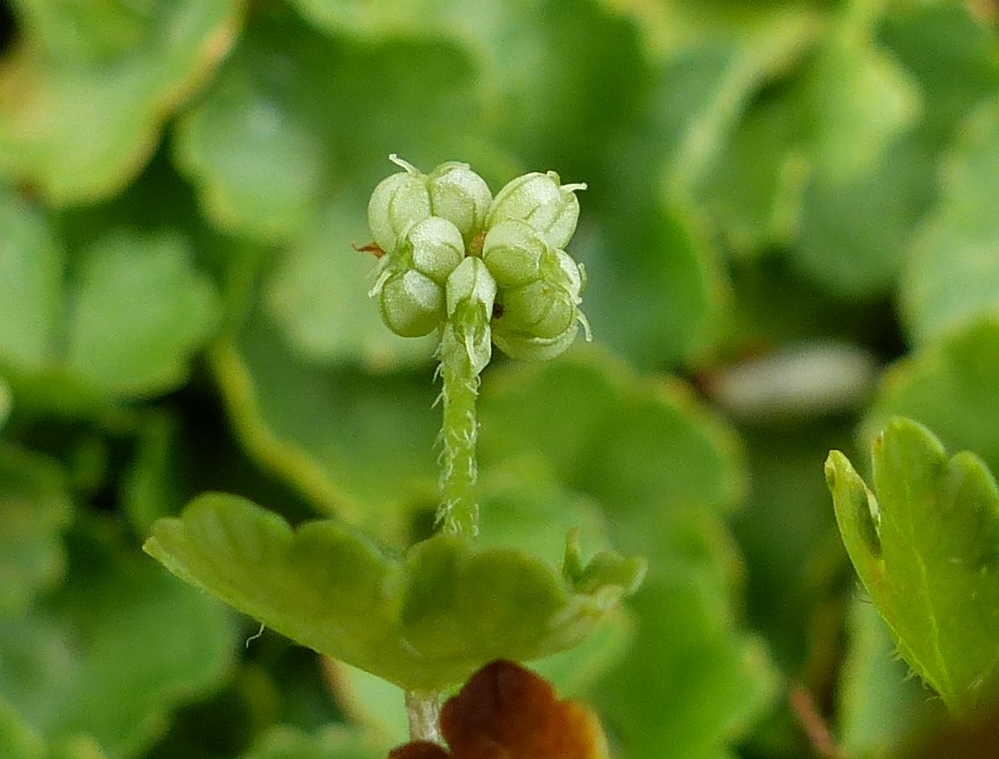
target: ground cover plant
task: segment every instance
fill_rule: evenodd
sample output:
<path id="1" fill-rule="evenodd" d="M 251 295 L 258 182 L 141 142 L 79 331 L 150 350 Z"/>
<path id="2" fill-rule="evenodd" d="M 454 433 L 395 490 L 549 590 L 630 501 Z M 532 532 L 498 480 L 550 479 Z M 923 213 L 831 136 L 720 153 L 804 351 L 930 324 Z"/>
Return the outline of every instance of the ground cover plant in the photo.
<path id="1" fill-rule="evenodd" d="M 966 756 L 994 756 L 999 540 L 999 214 L 999 54 L 994 3 L 946 1 L 527 1 L 153 0 L 97 3 L 8 0 L 0 10 L 0 756 L 18 759 L 309 759 L 489 756 L 466 716 L 518 740 L 503 744 L 519 757 L 555 752 L 552 736 L 587 735 L 587 750 L 624 759 L 942 756 L 959 745 Z M 572 209 L 574 229 L 511 210 L 514 193 L 544 179 Z M 538 707 L 492 715 L 481 695 L 501 681 L 532 695 Z M 426 188 L 429 215 L 392 201 L 401 186 Z M 439 703 L 447 747 L 405 743 L 435 736 Z"/>

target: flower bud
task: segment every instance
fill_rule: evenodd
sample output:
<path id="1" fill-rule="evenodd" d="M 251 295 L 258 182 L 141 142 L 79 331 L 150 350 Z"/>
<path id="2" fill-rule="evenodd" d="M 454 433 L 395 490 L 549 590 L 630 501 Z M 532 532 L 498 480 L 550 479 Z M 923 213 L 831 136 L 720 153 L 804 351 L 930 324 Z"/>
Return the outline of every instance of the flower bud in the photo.
<path id="1" fill-rule="evenodd" d="M 482 306 L 487 315 L 491 315 L 497 290 L 496 283 L 490 272 L 481 259 L 474 257 L 466 257 L 452 273 L 448 278 L 446 286 L 447 316 L 453 316 L 460 303 L 467 301 Z"/>
<path id="2" fill-rule="evenodd" d="M 516 360 L 539 361 L 552 359 L 564 353 L 572 344 L 578 332 L 579 322 L 574 322 L 567 331 L 554 338 L 543 338 L 535 337 L 516 332 L 507 332 L 495 326 L 492 331 L 492 339 L 496 346 L 508 356 Z"/>
<path id="3" fill-rule="evenodd" d="M 444 305 L 445 301 L 443 289 L 431 279 L 414 269 L 410 269 L 390 274 L 381 285 L 378 293 L 381 314 L 384 322 L 392 332 L 403 337 L 418 337 L 428 334 L 436 328 L 445 318 Z"/>
<path id="4" fill-rule="evenodd" d="M 390 159 L 407 170 L 392 175 L 383 180 L 375 187 L 368 204 L 368 223 L 375 241 L 382 250 L 389 254 L 395 251 L 401 237 L 409 227 L 431 215 L 431 202 L 425 176 L 411 165 L 392 155 Z"/>
<path id="5" fill-rule="evenodd" d="M 577 299 L 561 287 L 540 280 L 504 292 L 502 300 L 502 316 L 497 319 L 497 324 L 502 323 L 504 331 L 520 331 L 535 337 L 546 338 L 554 338 L 566 331 L 576 320 Z"/>
<path id="6" fill-rule="evenodd" d="M 539 278 L 542 257 L 550 250 L 538 232 L 525 221 L 517 220 L 510 220 L 500 222 L 491 227 L 484 238 L 481 256 L 501 289 L 524 285 Z"/>
<path id="7" fill-rule="evenodd" d="M 585 184 L 560 185 L 559 175 L 550 171 L 545 174 L 537 172 L 524 175 L 509 182 L 494 198 L 486 219 L 486 228 L 491 228 L 501 222 L 513 219 L 525 221 L 538 231 L 549 246 L 556 249 L 565 247 L 575 231 L 579 213 L 579 204 L 574 191 L 586 188 Z"/>
<path id="8" fill-rule="evenodd" d="M 466 164 L 458 162 L 447 162 L 435 168 L 427 178 L 432 214 L 446 219 L 456 226 L 466 243 L 470 243 L 473 238 L 481 232 L 492 200 L 492 195 L 485 181 Z"/>
<path id="9" fill-rule="evenodd" d="M 464 258 L 464 243 L 460 232 L 457 227 L 448 220 L 435 216 L 431 216 L 411 226 L 405 236 L 402 251 L 404 261 L 402 265 L 406 268 L 413 268 L 425 275 L 438 284 L 443 286 L 449 276 Z"/>
<path id="10" fill-rule="evenodd" d="M 446 292 L 448 321 L 442 343 L 442 352 L 453 350 L 459 345 L 469 363 L 469 370 L 476 375 L 491 361 L 491 333 L 490 320 L 497 290 L 495 281 L 482 260 L 476 257 L 466 257 L 447 279 Z"/>

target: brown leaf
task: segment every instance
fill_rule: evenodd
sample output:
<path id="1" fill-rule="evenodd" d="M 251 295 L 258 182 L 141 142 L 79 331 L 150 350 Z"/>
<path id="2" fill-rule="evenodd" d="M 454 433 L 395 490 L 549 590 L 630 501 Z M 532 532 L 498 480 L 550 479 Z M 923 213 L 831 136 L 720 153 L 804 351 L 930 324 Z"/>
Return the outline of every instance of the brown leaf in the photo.
<path id="1" fill-rule="evenodd" d="M 551 685 L 536 674 L 512 662 L 499 660 L 484 666 L 469 680 L 459 693 L 444 705 L 441 715 L 441 730 L 451 749 L 450 754 L 433 744 L 417 742 L 401 747 L 390 754 L 390 759 L 550 759 L 607 759 L 608 753 L 605 736 L 595 715 L 583 704 L 572 701 L 560 701 Z"/>

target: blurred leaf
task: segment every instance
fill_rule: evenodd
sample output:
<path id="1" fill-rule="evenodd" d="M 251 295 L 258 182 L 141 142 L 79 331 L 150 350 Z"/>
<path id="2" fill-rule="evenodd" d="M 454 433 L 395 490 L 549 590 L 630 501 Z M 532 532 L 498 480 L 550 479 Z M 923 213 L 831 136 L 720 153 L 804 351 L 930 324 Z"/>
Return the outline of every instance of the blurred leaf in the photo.
<path id="1" fill-rule="evenodd" d="M 397 40 L 389 44 L 356 45 L 344 39 L 333 40 L 305 25 L 297 16 L 282 10 L 260 12 L 201 103 L 179 121 L 175 151 L 179 164 L 197 182 L 206 211 L 222 228 L 263 241 L 287 242 L 302 234 L 329 193 L 364 195 L 387 170 L 386 155 L 395 151 L 413 161 L 428 155 L 437 163 L 456 158 L 454 135 L 473 126 L 476 107 L 469 90 L 470 66 L 461 52 L 444 46 Z M 334 229 L 345 251 L 351 238 L 362 241 L 367 234 L 362 203 L 346 228 Z M 338 247 L 325 238 L 326 250 Z"/>
<path id="2" fill-rule="evenodd" d="M 431 371 L 415 375 L 370 375 L 348 367 L 326 370 L 305 364 L 293 357 L 264 317 L 254 315 L 235 346 L 224 342 L 213 347 L 209 357 L 242 444 L 263 466 L 295 486 L 319 509 L 336 513 L 351 522 L 363 522 L 382 535 L 389 536 L 400 527 L 392 505 L 415 494 L 436 493 L 433 446 L 440 420 L 432 405 L 435 391 Z"/>
<path id="3" fill-rule="evenodd" d="M 385 755 L 387 747 L 371 737 L 345 727 L 328 727 L 312 735 L 306 734 L 289 727 L 281 726 L 274 728 L 259 738 L 252 749 L 241 755 L 238 759 L 382 759 Z"/>
<path id="4" fill-rule="evenodd" d="M 62 282 L 64 275 L 63 256 L 42 211 L 19 200 L 10 189 L 0 185 L 0 353 L 4 362 L 29 371 L 39 371 L 53 360 L 62 316 Z"/>
<path id="5" fill-rule="evenodd" d="M 66 562 L 61 533 L 71 519 L 72 509 L 65 472 L 52 460 L 4 442 L 0 447 L 0 618 L 21 614 L 41 591 L 53 587 L 62 579 Z"/>
<path id="6" fill-rule="evenodd" d="M 0 171 L 16 182 L 32 185 L 55 206 L 90 201 L 114 194 L 135 176 L 155 147 L 163 120 L 206 76 L 228 51 L 241 23 L 242 3 L 237 0 L 191 0 L 145 3 L 140 6 L 120 1 L 86 5 L 50 1 L 19 4 L 24 38 L 0 64 Z"/>
<path id="7" fill-rule="evenodd" d="M 671 514 L 700 508 L 724 513 L 742 498 L 746 485 L 738 439 L 693 398 L 690 388 L 673 378 L 640 378 L 603 352 L 582 347 L 558 361 L 541 364 L 512 364 L 487 376 L 482 395 L 480 450 L 484 468 L 510 457 L 538 456 L 550 464 L 561 482 L 598 500 L 614 533 L 614 545 L 630 544 L 629 550 L 646 551 L 660 536 L 650 524 L 650 514 L 658 514 L 656 522 L 666 522 Z"/>
<path id="8" fill-rule="evenodd" d="M 777 696 L 778 678 L 761 639 L 738 630 L 732 615 L 731 580 L 732 548 L 719 524 L 707 517 L 686 519 L 683 530 L 674 528 L 674 539 L 650 553 L 650 573 L 642 589 L 627 604 L 638 622 L 634 642 L 624 660 L 611 668 L 592 690 L 592 698 L 599 707 L 609 733 L 620 741 L 624 754 L 632 759 L 713 759 L 721 754 L 761 716 Z"/>
<path id="9" fill-rule="evenodd" d="M 800 128 L 793 105 L 787 97 L 777 97 L 750 105 L 728 141 L 719 147 L 694 194 L 706 207 L 734 253 L 748 257 L 772 246 L 789 244 L 795 236 L 808 170 L 803 151 L 795 146 Z"/>
<path id="10" fill-rule="evenodd" d="M 0 695 L 36 729 L 51 741 L 85 733 L 93 736 L 110 758 L 138 756 L 167 726 L 168 713 L 179 704 L 198 697 L 217 686 L 231 664 L 233 631 L 228 611 L 209 598 L 175 582 L 169 575 L 134 555 L 121 553 L 121 549 L 105 538 L 87 538 L 74 541 L 68 583 L 22 617 L 0 620 Z"/>
<path id="11" fill-rule="evenodd" d="M 0 755 L 12 759 L 47 759 L 48 755 L 44 741 L 40 735 L 24 722 L 20 715 L 5 702 L 0 699 Z"/>
<path id="12" fill-rule="evenodd" d="M 997 683 L 995 669 L 999 656 L 992 620 L 999 612 L 999 587 L 995 575 L 996 558 L 999 553 L 999 489 L 985 464 L 975 455 L 964 451 L 948 460 L 941 444 L 927 429 L 907 419 L 895 417 L 871 446 L 874 492 L 870 491 L 842 453 L 831 451 L 826 464 L 826 475 L 844 542 L 863 583 L 892 630 L 902 657 L 957 712 L 967 711 L 991 693 Z"/>
<path id="13" fill-rule="evenodd" d="M 211 494 L 199 497 L 186 508 L 181 518 L 160 520 L 144 548 L 184 580 L 209 591 L 297 642 L 398 683 L 409 690 L 434 690 L 464 679 L 477 667 L 495 658 L 530 659 L 574 645 L 602 620 L 622 596 L 632 592 L 644 573 L 643 562 L 601 552 L 584 568 L 569 543 L 562 577 L 540 560 L 514 549 L 475 549 L 459 538 L 440 535 L 411 547 L 402 558 L 386 554 L 368 539 L 331 521 L 311 522 L 294 532 L 282 518 L 233 495 Z"/>
<path id="14" fill-rule="evenodd" d="M 732 433 L 693 402 L 688 389 L 674 380 L 641 380 L 600 352 L 580 350 L 546 365 L 516 365 L 488 377 L 483 389 L 481 451 L 486 471 L 505 457 L 534 456 L 546 461 L 565 485 L 593 497 L 602 507 L 615 544 L 650 557 L 650 580 L 627 605 L 636 618 L 635 639 L 626 656 L 589 690 L 630 757 L 713 757 L 763 710 L 775 693 L 775 675 L 760 642 L 738 632 L 731 614 L 731 573 L 737 562 L 724 530 L 712 515 L 729 510 L 742 494 L 745 482 L 740 453 Z"/>
<path id="15" fill-rule="evenodd" d="M 906 263 L 900 297 L 908 330 L 917 343 L 929 341 L 953 330 L 983 314 L 999 314 L 999 258 L 995 255 L 999 245 L 999 222 L 994 211 L 994 200 L 999 190 L 999 98 L 987 102 L 969 118 L 956 144 L 941 167 L 940 201 L 913 241 L 911 254 Z"/>
<path id="16" fill-rule="evenodd" d="M 346 230 L 359 227 L 358 220 L 364 218 L 366 198 L 354 193 L 333 199 L 322 210 L 297 243 L 280 256 L 274 269 L 265 282 L 262 297 L 265 308 L 285 334 L 289 346 L 302 360 L 330 364 L 335 363 L 358 364 L 377 372 L 429 364 L 437 339 L 435 335 L 419 339 L 401 338 L 387 329 L 381 318 L 377 302 L 367 295 L 374 281 L 375 261 L 372 256 L 352 249 Z"/>
<path id="17" fill-rule="evenodd" d="M 872 35 L 880 14 L 869 10 L 857 11 L 879 4 L 854 2 L 818 52 L 808 71 L 804 82 L 810 140 L 809 151 L 816 174 L 814 179 L 824 185 L 846 186 L 866 173 L 871 165 L 880 164 L 890 144 L 918 121 L 921 108 L 920 94 L 913 79 L 888 52 L 876 47 Z"/>
<path id="18" fill-rule="evenodd" d="M 183 383 L 190 355 L 207 341 L 218 320 L 218 301 L 209 280 L 191 267 L 189 245 L 180 236 L 166 232 L 145 236 L 118 230 L 101 237 L 67 267 L 67 257 L 42 215 L 10 195 L 0 196 L 0 221 L 5 229 L 4 255 L 0 256 L 0 317 L 0 362 L 8 369 L 15 396 L 22 394 L 32 402 L 50 406 L 79 406 L 98 398 L 142 395 L 164 391 Z"/>
<path id="19" fill-rule="evenodd" d="M 907 667 L 898 657 L 888 629 L 875 606 L 864 599 L 854 599 L 850 606 L 847 621 L 848 646 L 842 667 L 837 692 L 837 719 L 840 744 L 846 756 L 873 759 L 887 756 L 918 726 L 926 723 L 935 712 L 930 693 L 915 678 L 907 678 Z"/>
<path id="20" fill-rule="evenodd" d="M 925 347 L 896 363 L 884 374 L 879 393 L 863 422 L 861 437 L 868 446 L 894 415 L 903 415 L 913 418 L 934 430 L 947 448 L 974 451 L 993 469 L 999 471 L 999 374 L 995 371 L 999 363 L 999 319 L 985 318 Z"/>
<path id="21" fill-rule="evenodd" d="M 165 234 L 143 237 L 123 232 L 105 237 L 87 252 L 76 283 L 73 309 L 68 334 L 68 367 L 85 381 L 109 392 L 126 396 L 155 393 L 183 383 L 190 355 L 208 340 L 218 320 L 218 299 L 208 279 L 191 268 L 189 246 L 180 236 Z"/>
<path id="22" fill-rule="evenodd" d="M 976 101 L 999 85 L 995 40 L 959 4 L 943 2 L 922 4 L 885 4 L 883 15 L 880 4 L 855 3 L 844 29 L 866 40 L 868 65 L 857 71 L 861 79 L 880 79 L 882 88 L 895 89 L 899 103 L 907 98 L 901 94 L 917 84 L 923 105 L 918 122 L 911 129 L 899 131 L 905 122 L 898 118 L 891 141 L 892 129 L 884 129 L 856 155 L 854 176 L 836 181 L 816 175 L 808 185 L 802 211 L 799 244 L 790 252 L 799 267 L 834 294 L 851 298 L 868 297 L 889 288 L 907 257 L 914 228 L 934 200 L 938 155 L 951 139 L 951 130 Z M 828 91 L 814 81 L 811 97 L 828 97 L 831 109 L 851 112 L 843 103 L 862 102 L 871 93 L 857 85 L 844 97 L 831 97 L 842 85 L 832 81 Z M 844 126 L 835 142 L 860 146 L 857 129 Z M 862 118 L 855 111 L 853 116 L 864 121 L 864 129 L 879 122 L 879 118 Z M 832 165 L 841 159 L 838 151 L 828 154 Z M 842 124 L 839 118 L 821 121 L 830 125 Z M 885 105 L 872 97 L 877 112 Z M 866 163 L 858 160 L 865 151 L 869 155 Z"/>

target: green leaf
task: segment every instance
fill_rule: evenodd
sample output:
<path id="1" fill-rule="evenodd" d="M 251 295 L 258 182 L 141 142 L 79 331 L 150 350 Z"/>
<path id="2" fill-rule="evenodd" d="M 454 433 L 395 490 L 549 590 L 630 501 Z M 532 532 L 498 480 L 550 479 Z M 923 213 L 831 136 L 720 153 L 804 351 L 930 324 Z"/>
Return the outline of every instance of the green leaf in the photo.
<path id="1" fill-rule="evenodd" d="M 933 702 L 927 689 L 915 678 L 907 678 L 906 664 L 897 658 L 889 630 L 873 605 L 862 599 L 854 599 L 850 605 L 847 618 L 848 643 L 837 689 L 837 732 L 842 749 L 847 756 L 877 758 L 890 756 L 890 752 L 904 741 L 912 731 L 938 715 L 939 702 Z"/>
<path id="2" fill-rule="evenodd" d="M 467 540 L 440 535 L 415 545 L 401 558 L 385 553 L 368 539 L 332 521 L 311 522 L 293 531 L 282 518 L 234 495 L 208 494 L 194 500 L 179 519 L 160 520 L 144 548 L 180 577 L 212 593 L 299 643 L 395 682 L 406 689 L 435 690 L 463 680 L 481 665 L 496 658 L 529 659 L 575 645 L 607 614 L 622 596 L 633 591 L 644 572 L 643 561 L 598 554 L 589 566 L 601 570 L 563 578 L 550 566 L 516 549 L 474 549 Z M 577 546 L 567 545 L 566 564 L 578 563 Z"/>
<path id="3" fill-rule="evenodd" d="M 58 464 L 42 455 L 31 453 L 4 442 L 0 447 L 0 617 L 22 613 L 40 591 L 53 587 L 62 579 L 66 561 L 60 533 L 70 520 L 72 512 L 66 475 Z"/>
<path id="4" fill-rule="evenodd" d="M 0 699 L 0 755 L 12 759 L 48 759 L 44 739 L 23 720 L 18 713 L 4 701 Z"/>
<path id="5" fill-rule="evenodd" d="M 209 279 L 191 268 L 189 246 L 183 238 L 168 233 L 144 236 L 123 232 L 106 236 L 86 253 L 75 289 L 74 305 L 68 331 L 67 367 L 86 382 L 114 394 L 132 396 L 159 392 L 184 383 L 190 356 L 209 339 L 219 318 L 218 300 Z"/>
<path id="6" fill-rule="evenodd" d="M 0 172 L 16 181 L 33 185 L 51 204 L 60 205 L 91 201 L 114 194 L 133 178 L 154 150 L 163 120 L 225 55 L 241 23 L 242 4 L 236 0 L 188 0 L 146 3 L 141 9 L 118 1 L 86 6 L 53 2 L 18 3 L 25 41 L 0 63 Z"/>
<path id="7" fill-rule="evenodd" d="M 833 450 L 826 463 L 826 474 L 843 540 L 864 585 L 890 627 L 902 658 L 957 712 L 968 710 L 988 696 L 998 683 L 995 670 L 999 655 L 993 620 L 999 613 L 999 585 L 996 575 L 999 552 L 999 489 L 984 462 L 967 451 L 948 459 L 940 442 L 925 427 L 901 417 L 891 420 L 872 446 L 873 492 L 869 490 L 844 455 Z"/>
<path id="8" fill-rule="evenodd" d="M 330 196 L 358 195 L 357 212 L 333 237 L 324 238 L 325 248 L 348 254 L 349 242 L 368 239 L 363 204 L 369 190 L 386 172 L 388 153 L 396 152 L 412 161 L 429 160 L 431 166 L 453 157 L 462 133 L 475 129 L 478 106 L 471 95 L 471 66 L 464 52 L 442 43 L 430 44 L 399 39 L 386 43 L 359 45 L 339 35 L 334 39 L 313 29 L 289 9 L 278 7 L 260 11 L 200 103 L 179 120 L 174 153 L 179 166 L 196 182 L 206 214 L 223 229 L 266 242 L 290 242 L 300 237 Z"/>
<path id="9" fill-rule="evenodd" d="M 119 396 L 132 397 L 161 392 L 183 384 L 190 358 L 210 338 L 219 318 L 219 302 L 210 280 L 192 266 L 190 245 L 178 234 L 165 231 L 145 235 L 118 229 L 101 236 L 84 250 L 68 254 L 53 233 L 49 220 L 12 194 L 0 192 L 0 231 L 5 238 L 0 264 L 0 363 L 7 371 L 16 397 L 24 398 L 27 405 L 77 409 Z"/>
<path id="10" fill-rule="evenodd" d="M 778 695 L 778 678 L 761 639 L 737 630 L 732 615 L 729 572 L 732 559 L 719 525 L 709 518 L 688 519 L 683 536 L 670 543 L 660 543 L 647 582 L 628 604 L 637 621 L 635 638 L 627 656 L 598 681 L 591 694 L 610 733 L 618 736 L 626 756 L 638 759 L 715 759 L 761 716 Z"/>
<path id="11" fill-rule="evenodd" d="M 629 550 L 643 552 L 659 537 L 649 523 L 649 513 L 675 514 L 689 508 L 728 512 L 744 495 L 746 484 L 740 445 L 733 432 L 696 402 L 688 386 L 671 378 L 641 378 L 602 351 L 580 347 L 558 361 L 541 364 L 516 364 L 490 374 L 482 390 L 480 452 L 484 468 L 509 458 L 536 456 L 549 464 L 559 481 L 598 500 L 613 531 L 615 545 L 631 544 Z"/>
<path id="12" fill-rule="evenodd" d="M 257 740 L 253 748 L 241 755 L 238 759 L 382 759 L 386 754 L 388 746 L 369 735 L 344 727 L 330 727 L 310 735 L 289 727 L 280 726 L 271 729 Z"/>
<path id="13" fill-rule="evenodd" d="M 485 477 L 505 461 L 527 459 L 546 464 L 566 489 L 590 497 L 602 508 L 614 544 L 651 557 L 649 581 L 627 605 L 635 620 L 634 642 L 617 663 L 588 690 L 610 727 L 633 757 L 715 757 L 766 708 L 775 695 L 775 674 L 760 641 L 739 631 L 732 615 L 732 579 L 739 563 L 717 514 L 729 512 L 743 495 L 745 483 L 741 450 L 733 433 L 693 400 L 689 388 L 676 380 L 640 378 L 599 350 L 579 348 L 553 363 L 509 366 L 488 376 L 482 393 L 480 447 Z"/>
<path id="14" fill-rule="evenodd" d="M 965 123 L 956 143 L 941 166 L 939 203 L 916 235 L 904 269 L 900 295 L 902 312 L 909 332 L 917 343 L 927 342 L 954 330 L 984 314 L 999 314 L 999 259 L 995 254 L 999 241 L 999 224 L 992 203 L 999 190 L 999 99 L 993 99 L 983 104 Z"/>
<path id="15" fill-rule="evenodd" d="M 0 618 L 0 699 L 5 699 L 36 730 L 49 741 L 61 741 L 82 734 L 90 735 L 111 759 L 137 756 L 166 730 L 169 712 L 180 704 L 196 699 L 218 686 L 232 664 L 234 635 L 231 615 L 215 601 L 175 582 L 168 574 L 134 553 L 123 554 L 117 542 L 105 536 L 77 537 L 71 544 L 69 582 L 18 618 Z"/>
<path id="16" fill-rule="evenodd" d="M 299 489 L 319 509 L 338 514 L 352 523 L 364 523 L 385 536 L 400 528 L 394 505 L 412 493 L 436 493 L 433 447 L 440 420 L 433 406 L 432 371 L 411 375 L 372 375 L 347 367 L 326 370 L 303 363 L 290 353 L 271 323 L 260 314 L 254 314 L 236 344 L 220 343 L 211 348 L 210 359 L 240 440 L 255 459 Z"/>
<path id="17" fill-rule="evenodd" d="M 910 417 L 933 429 L 947 448 L 973 450 L 995 471 L 999 471 L 999 377 L 995 371 L 999 361 L 999 319 L 989 317 L 965 327 L 921 349 L 891 366 L 884 376 L 877 396 L 862 424 L 861 438 L 869 444 L 895 414 Z"/>

